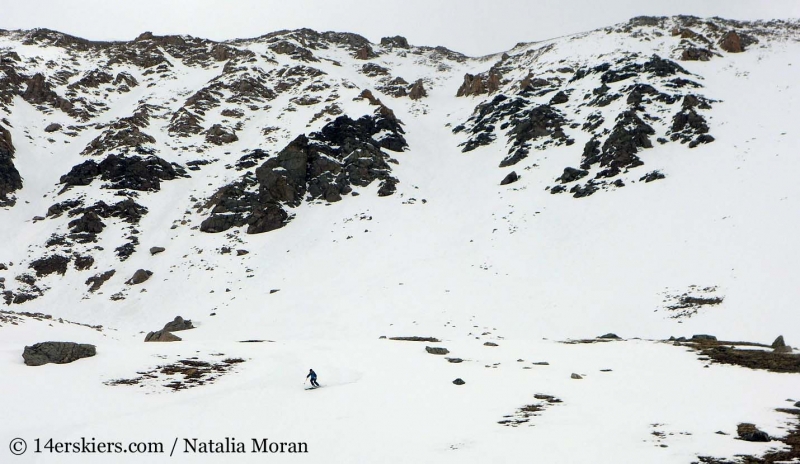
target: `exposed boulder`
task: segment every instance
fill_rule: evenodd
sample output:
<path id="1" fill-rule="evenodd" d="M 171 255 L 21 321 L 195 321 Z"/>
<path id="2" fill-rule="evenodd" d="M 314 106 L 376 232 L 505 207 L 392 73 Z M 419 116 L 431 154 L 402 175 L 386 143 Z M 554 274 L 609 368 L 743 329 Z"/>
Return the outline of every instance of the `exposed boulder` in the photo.
<path id="1" fill-rule="evenodd" d="M 126 283 L 128 285 L 137 285 L 142 283 L 148 280 L 152 276 L 153 272 L 149 271 L 150 270 L 138 269 L 134 274 Z"/>
<path id="2" fill-rule="evenodd" d="M 149 332 L 146 336 L 144 342 L 170 342 L 181 341 L 181 338 L 167 331 L 163 330 L 161 330 L 154 332 Z"/>
<path id="3" fill-rule="evenodd" d="M 749 423 L 741 423 L 737 425 L 737 434 L 740 439 L 745 441 L 758 442 L 767 442 L 772 441 L 770 437 L 767 433 L 760 430 L 753 424 Z"/>
<path id="4" fill-rule="evenodd" d="M 771 345 L 772 348 L 777 348 L 786 346 L 784 339 L 785 338 L 781 335 L 775 339 Z"/>
<path id="5" fill-rule="evenodd" d="M 101 233 L 105 226 L 105 225 L 97 214 L 92 211 L 86 211 L 80 218 L 70 221 L 68 224 L 72 233 L 80 233 L 97 234 Z"/>
<path id="6" fill-rule="evenodd" d="M 426 352 L 430 354 L 439 355 L 445 355 L 449 353 L 449 350 L 445 348 L 441 347 L 434 347 L 426 346 Z"/>
<path id="7" fill-rule="evenodd" d="M 486 342 L 482 345 L 489 347 L 497 347 L 498 345 L 497 343 L 491 342 Z"/>
<path id="8" fill-rule="evenodd" d="M 587 176 L 589 171 L 574 168 L 570 167 L 565 167 L 562 175 L 555 179 L 563 184 L 575 181 Z"/>
<path id="9" fill-rule="evenodd" d="M 621 339 L 620 337 L 613 333 L 607 333 L 596 338 L 603 339 L 617 339 L 617 340 Z"/>
<path id="10" fill-rule="evenodd" d="M 520 176 L 515 173 L 517 172 L 513 171 L 507 175 L 501 180 L 500 185 L 507 185 L 515 182 L 519 180 Z"/>
<path id="11" fill-rule="evenodd" d="M 172 332 L 193 329 L 194 327 L 191 320 L 185 320 L 180 316 L 176 316 L 174 320 L 166 324 L 162 330 L 165 331 Z"/>
<path id="12" fill-rule="evenodd" d="M 717 340 L 716 336 L 705 334 L 696 334 L 691 337 L 692 342 L 693 341 L 715 341 Z"/>
<path id="13" fill-rule="evenodd" d="M 684 49 L 681 55 L 681 61 L 709 61 L 713 56 L 713 52 L 706 48 L 689 47 Z"/>
<path id="14" fill-rule="evenodd" d="M 50 124 L 46 126 L 44 130 L 46 133 L 50 133 L 58 131 L 62 128 L 61 124 L 55 123 L 50 123 Z"/>
<path id="15" fill-rule="evenodd" d="M 575 379 L 579 380 L 584 378 L 580 375 L 576 373 L 572 373 L 571 375 L 571 379 Z"/>
<path id="16" fill-rule="evenodd" d="M 207 141 L 216 145 L 221 145 L 231 143 L 237 141 L 238 137 L 232 129 L 215 123 L 206 133 L 206 141 Z"/>
<path id="17" fill-rule="evenodd" d="M 465 385 L 465 381 L 460 378 L 455 378 L 457 379 L 453 380 L 453 384 L 461 386 L 460 385 Z"/>
<path id="18" fill-rule="evenodd" d="M 550 99 L 549 104 L 552 105 L 562 104 L 568 102 L 569 98 L 567 94 L 563 91 L 559 91 Z"/>
<path id="19" fill-rule="evenodd" d="M 151 247 L 149 251 L 151 255 L 155 255 L 161 253 L 165 251 L 165 249 L 166 248 L 162 247 L 154 246 L 156 247 Z"/>
<path id="20" fill-rule="evenodd" d="M 89 344 L 80 344 L 72 342 L 42 342 L 30 346 L 26 346 L 22 355 L 26 365 L 31 366 L 38 366 L 50 363 L 61 364 L 70 363 L 79 359 L 96 356 L 96 346 Z"/>

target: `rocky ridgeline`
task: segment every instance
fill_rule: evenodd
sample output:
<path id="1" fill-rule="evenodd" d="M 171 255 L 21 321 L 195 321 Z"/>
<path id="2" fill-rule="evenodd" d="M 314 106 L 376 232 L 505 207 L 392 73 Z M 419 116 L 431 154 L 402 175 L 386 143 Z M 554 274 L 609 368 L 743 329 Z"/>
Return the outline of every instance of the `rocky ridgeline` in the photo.
<path id="1" fill-rule="evenodd" d="M 655 55 L 644 57 L 637 54 L 628 54 L 614 62 L 576 68 L 563 67 L 542 72 L 542 78 L 531 73 L 514 86 L 514 95 L 496 92 L 500 85 L 498 78 L 487 78 L 478 85 L 479 76 L 468 76 L 459 91 L 460 95 L 498 93 L 492 99 L 479 104 L 467 122 L 454 128 L 453 132 L 468 134 L 461 151 L 468 152 L 495 142 L 501 133 L 507 141 L 508 153 L 498 164 L 501 168 L 515 165 L 529 156 L 532 150 L 545 150 L 552 147 L 573 145 L 580 132 L 590 134 L 590 140 L 584 144 L 577 168 L 569 166 L 555 179 L 558 184 L 550 188 L 551 193 L 571 192 L 575 197 L 589 196 L 601 188 L 624 187 L 624 182 L 617 176 L 645 164 L 640 155 L 641 150 L 653 147 L 653 137 L 660 143 L 676 142 L 687 143 L 690 149 L 700 144 L 713 142 L 703 111 L 711 108 L 712 100 L 697 94 L 702 87 L 697 78 L 674 61 Z M 513 57 L 504 57 L 490 76 L 498 76 L 502 70 L 512 66 Z M 640 179 L 648 182 L 664 176 L 653 173 Z M 594 177 L 581 185 L 579 181 L 592 173 Z"/>
<path id="2" fill-rule="evenodd" d="M 257 234 L 284 227 L 292 218 L 285 208 L 298 207 L 302 201 L 323 200 L 327 202 L 339 202 L 344 195 L 355 194 L 352 187 L 365 187 L 379 180 L 378 196 L 393 195 L 398 180 L 391 175 L 391 163 L 396 162 L 381 148 L 400 152 L 407 146 L 400 123 L 396 118 L 375 114 L 354 120 L 346 116 L 341 116 L 324 126 L 321 131 L 298 137 L 276 155 L 259 166 L 253 174 L 249 172 L 213 195 L 202 210 L 210 210 L 210 216 L 201 223 L 200 231 L 213 233 L 222 232 L 234 227 L 247 226 L 247 234 Z M 384 135 L 378 141 L 374 137 L 379 133 Z"/>
<path id="3" fill-rule="evenodd" d="M 470 118 L 452 130 L 466 138 L 461 144 L 463 153 L 494 144 L 500 137 L 505 143 L 508 153 L 498 162 L 501 168 L 512 166 L 531 156 L 532 151 L 571 145 L 588 134 L 588 139 L 574 164 L 555 177 L 556 185 L 548 187 L 551 193 L 568 192 L 578 198 L 588 196 L 601 189 L 625 187 L 625 180 L 649 182 L 667 177 L 659 171 L 642 172 L 638 175 L 627 175 L 629 170 L 646 164 L 645 150 L 658 143 L 678 142 L 692 148 L 715 141 L 705 114 L 715 101 L 703 94 L 702 78 L 687 71 L 677 61 L 704 61 L 730 53 L 742 53 L 759 44 L 759 40 L 800 36 L 800 25 L 784 21 L 756 22 L 731 21 L 715 18 L 708 20 L 687 16 L 671 17 L 638 17 L 621 26 L 604 29 L 605 34 L 620 34 L 637 41 L 666 41 L 666 47 L 653 46 L 665 53 L 648 56 L 631 52 L 601 55 L 582 61 L 550 58 L 563 55 L 556 42 L 533 46 L 522 44 L 497 59 L 488 70 L 477 74 L 466 74 L 456 93 L 456 97 L 477 97 L 481 99 Z"/>

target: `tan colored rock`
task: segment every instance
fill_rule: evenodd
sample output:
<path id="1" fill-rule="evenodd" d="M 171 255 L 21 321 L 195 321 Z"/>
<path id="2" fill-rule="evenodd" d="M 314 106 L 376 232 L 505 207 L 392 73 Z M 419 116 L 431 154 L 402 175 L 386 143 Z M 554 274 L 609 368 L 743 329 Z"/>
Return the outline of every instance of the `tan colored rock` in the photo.
<path id="1" fill-rule="evenodd" d="M 730 53 L 740 53 L 744 51 L 740 36 L 736 32 L 732 30 L 726 33 L 723 37 L 720 42 L 720 48 Z"/>

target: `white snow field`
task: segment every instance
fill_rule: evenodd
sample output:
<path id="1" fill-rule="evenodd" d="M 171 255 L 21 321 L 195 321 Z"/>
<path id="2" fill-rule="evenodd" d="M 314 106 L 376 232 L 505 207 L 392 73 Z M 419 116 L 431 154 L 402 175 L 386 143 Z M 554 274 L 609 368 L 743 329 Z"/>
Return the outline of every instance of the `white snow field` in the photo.
<path id="1" fill-rule="evenodd" d="M 777 411 L 800 400 L 798 371 L 781 373 L 711 362 L 691 348 L 665 339 L 711 333 L 720 339 L 768 344 L 781 334 L 789 345 L 800 340 L 800 246 L 796 246 L 800 229 L 800 132 L 800 47 L 798 22 L 731 23 L 716 19 L 688 26 L 711 37 L 732 28 L 758 39 L 741 53 L 727 53 L 713 40 L 709 61 L 681 61 L 681 39 L 669 33 L 686 19 L 665 18 L 657 25 L 633 23 L 516 47 L 503 55 L 468 58 L 429 48 L 369 45 L 376 55 L 362 61 L 345 45 L 321 39 L 315 48 L 291 33 L 225 43 L 229 48 L 253 52 L 244 59 L 198 62 L 172 56 L 165 44 L 154 46 L 171 64 L 161 71 L 109 59 L 109 52 L 64 45 L 55 32 L 0 31 L 0 63 L 12 63 L 19 75 L 43 74 L 56 93 L 102 109 L 84 119 L 16 93 L 0 104 L 0 123 L 10 132 L 23 187 L 13 193 L 17 202 L 0 210 L 0 296 L 35 292 L 35 298 L 1 307 L 0 325 L 0 462 L 299 462 L 362 463 L 383 462 L 692 463 L 705 456 L 729 460 L 789 447 L 780 441 L 754 442 L 737 439 L 737 424 L 752 423 L 775 439 L 788 436 L 798 416 Z M 682 103 L 650 103 L 653 146 L 637 153 L 645 165 L 623 171 L 624 189 L 607 184 L 588 198 L 549 193 L 566 166 L 579 167 L 584 144 L 608 133 L 628 103 L 624 97 L 593 108 L 584 97 L 600 85 L 599 74 L 572 80 L 567 73 L 558 80 L 570 99 L 559 109 L 576 127 L 563 126 L 575 144 L 551 144 L 509 167 L 497 168 L 512 146 L 502 127 L 494 129 L 496 141 L 464 154 L 466 134 L 452 129 L 467 122 L 480 103 L 519 93 L 519 81 L 530 73 L 552 79 L 558 66 L 581 69 L 632 57 L 642 63 L 654 54 L 678 62 L 701 87 L 693 90 L 713 103 L 702 113 L 715 140 L 690 149 L 682 142 L 656 143 L 669 132 L 671 111 Z M 282 229 L 248 235 L 243 226 L 212 234 L 198 230 L 211 211 L 199 206 L 246 171 L 229 168 L 244 154 L 260 148 L 273 157 L 299 135 L 321 130 L 336 114 L 315 115 L 331 103 L 354 120 L 378 108 L 358 96 L 368 88 L 402 121 L 408 149 L 390 154 L 398 191 L 378 197 L 378 180 L 333 203 L 317 198 L 286 209 L 293 217 Z M 46 215 L 50 206 L 71 198 L 112 203 L 125 199 L 99 179 L 61 192 L 60 178 L 78 164 L 134 148 L 110 146 L 95 154 L 80 154 L 93 139 L 146 104 L 152 106 L 144 147 L 170 163 L 209 160 L 200 169 L 130 197 L 148 210 L 137 224 L 110 216 L 96 242 L 46 246 L 52 236 L 69 234 L 71 217 Z M 173 115 L 201 88 L 247 74 L 276 91 L 274 98 L 242 103 L 225 88 L 201 115 L 203 130 L 216 123 L 235 128 L 238 140 L 220 146 L 207 142 L 202 134 L 177 135 L 168 129 Z M 46 340 L 95 344 L 97 355 L 67 364 L 24 365 L 23 348 Z M 54 254 L 92 254 L 91 268 L 36 277 L 36 292 L 19 278 L 35 259 Z M 363 72 L 364 63 L 375 63 L 411 84 L 422 78 L 428 96 L 417 101 L 375 90 L 386 82 Z M 161 443 L 152 453 L 56 451 L 43 448 L 47 442 L 81 442 Z M 242 359 L 194 385 L 186 374 L 159 374 L 160 367 L 184 360 L 218 363 Z M 108 82 L 95 89 L 69 86 L 94 69 L 128 73 L 139 82 L 124 93 Z M 476 75 L 501 69 L 504 81 L 495 93 L 455 97 L 466 73 Z M 179 333 L 179 343 L 144 343 L 145 336 L 180 315 L 196 327 Z M 722 298 L 682 318 L 667 308 L 682 295 Z M 274 36 L 311 49 L 317 61 L 303 61 L 269 47 Z M 254 441 L 303 443 L 307 452 L 254 452 Z M 281 91 L 288 78 L 274 71 L 299 66 L 322 70 Z M 639 81 L 670 93 L 665 81 L 641 75 L 607 85 L 613 93 Z M 115 252 L 135 227 L 136 251 L 123 261 Z M 117 271 L 98 291 L 89 292 L 87 278 L 111 269 Z M 592 132 L 579 128 L 594 111 L 606 120 Z M 304 377 L 312 367 L 323 388 L 307 392 Z M 396 341 L 379 337 L 434 336 L 441 342 Z M 140 268 L 153 274 L 138 286 L 125 283 Z M 553 93 L 528 95 L 531 105 L 546 105 Z M 666 178 L 646 183 L 639 178 L 656 169 Z M 511 170 L 521 175 L 517 183 L 499 185 Z M 447 356 L 426 353 L 425 346 L 448 348 Z M 528 405 L 542 406 L 528 418 L 518 410 Z M 298 104 L 305 95 L 320 96 L 319 104 Z M 55 121 L 65 128 L 46 134 L 44 128 Z M 176 390 L 165 385 L 178 381 L 194 387 Z M 138 378 L 138 383 L 114 385 L 113 380 Z M 594 340 L 611 331 L 622 339 Z"/>

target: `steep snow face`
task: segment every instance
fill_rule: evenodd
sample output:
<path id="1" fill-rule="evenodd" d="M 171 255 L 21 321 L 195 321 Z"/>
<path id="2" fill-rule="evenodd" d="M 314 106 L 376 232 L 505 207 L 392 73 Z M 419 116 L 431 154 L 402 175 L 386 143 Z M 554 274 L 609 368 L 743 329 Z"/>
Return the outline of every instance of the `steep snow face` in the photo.
<path id="1" fill-rule="evenodd" d="M 644 340 L 568 346 L 548 340 L 592 337 L 609 332 L 652 340 L 710 332 L 728 340 L 800 340 L 795 235 L 800 188 L 792 177 L 796 169 L 800 27 L 797 22 L 742 22 L 678 17 L 642 18 L 602 30 L 518 46 L 504 54 L 472 58 L 441 48 L 411 46 L 400 36 L 376 44 L 354 34 L 283 31 L 253 39 L 216 42 L 184 36 L 142 36 L 129 43 L 96 43 L 46 30 L 0 32 L 0 299 L 14 312 L 42 313 L 107 328 L 102 331 L 10 315 L 2 322 L 3 377 L 36 378 L 19 360 L 20 347 L 53 337 L 79 338 L 98 345 L 98 357 L 45 371 L 54 379 L 68 368 L 85 382 L 68 396 L 76 404 L 92 398 L 136 423 L 98 415 L 95 421 L 120 436 L 147 421 L 154 402 L 181 417 L 196 418 L 200 412 L 166 395 L 148 397 L 104 384 L 200 352 L 207 361 L 216 353 L 245 358 L 214 384 L 177 393 L 218 407 L 237 392 L 226 430 L 245 438 L 251 426 L 315 440 L 326 453 L 380 461 L 390 449 L 404 461 L 456 460 L 464 450 L 472 460 L 511 448 L 508 460 L 528 455 L 530 443 L 553 444 L 541 460 L 620 461 L 614 450 L 625 449 L 624 461 L 685 462 L 700 455 L 758 454 L 767 448 L 711 434 L 751 420 L 774 435 L 786 418 L 773 412 L 797 385 L 793 377 L 719 366 L 708 369 L 678 348 Z M 557 395 L 565 404 L 551 404 L 529 435 L 497 425 L 504 415 L 519 416 L 533 393 Z M 374 340 L 383 335 L 434 335 L 468 362 L 451 364 L 425 353 L 422 346 Z M 142 348 L 140 340 L 178 314 L 196 323 L 181 343 Z M 600 417 L 620 413 L 619 429 L 605 429 L 600 451 L 576 450 L 567 430 L 597 433 Z M 302 422 L 316 411 L 334 427 L 372 441 L 357 453 L 335 433 L 309 432 Z M 288 383 L 312 366 L 337 389 L 315 392 L 313 401 Z M 252 402 L 269 397 L 286 399 L 263 422 L 247 419 Z M 694 399 L 677 407 L 682 380 L 710 373 Z M 533 354 L 561 366 L 544 374 L 515 362 Z M 571 380 L 568 374 L 600 371 L 607 366 L 621 372 L 602 379 Z M 668 457 L 652 432 L 684 434 L 685 441 L 670 440 Z M 376 421 L 401 433 L 391 447 Z M 222 438 L 223 426 L 207 425 L 201 431 Z M 496 356 L 482 343 L 490 338 L 501 344 Z M 11 395 L 23 395 L 31 383 L 15 383 Z M 339 407 L 369 397 L 350 414 Z M 617 412 L 616 407 L 643 391 L 648 393 Z M 436 418 L 420 427 L 419 411 Z M 458 375 L 468 382 L 460 388 L 449 383 Z M 277 343 L 239 344 L 241 340 L 273 340 Z M 75 425 L 63 418 L 52 431 Z M 159 380 L 142 389 L 160 393 Z M 740 384 L 719 398 L 717 390 Z M 34 433 L 32 418 L 20 426 Z M 386 404 L 390 393 L 404 402 Z M 297 411 L 298 421 L 279 421 Z M 771 391 L 755 401 L 753 391 Z M 11 417 L 24 416 L 21 403 Z"/>

